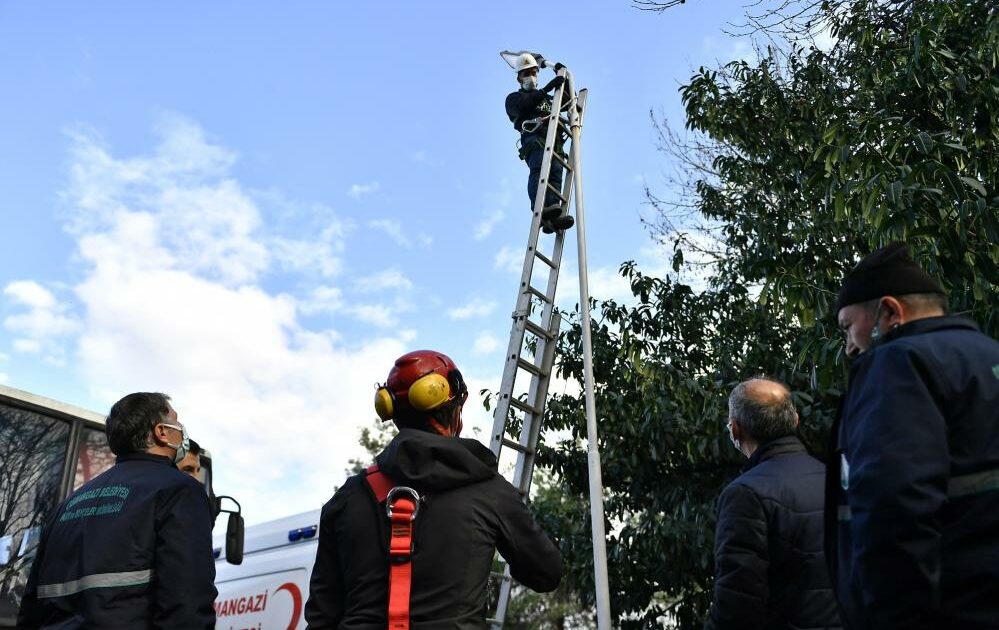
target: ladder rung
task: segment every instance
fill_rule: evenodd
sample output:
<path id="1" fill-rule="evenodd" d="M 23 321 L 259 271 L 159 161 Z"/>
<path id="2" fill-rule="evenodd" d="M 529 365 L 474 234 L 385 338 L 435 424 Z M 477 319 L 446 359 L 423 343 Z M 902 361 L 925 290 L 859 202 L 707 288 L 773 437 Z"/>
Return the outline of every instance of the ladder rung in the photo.
<path id="1" fill-rule="evenodd" d="M 539 290 L 532 286 L 528 286 L 528 292 L 542 301 L 546 303 L 551 303 L 552 301 L 548 296 L 543 293 Z"/>
<path id="2" fill-rule="evenodd" d="M 503 445 L 511 448 L 519 452 L 527 454 L 531 452 L 530 450 L 522 445 L 518 442 L 505 437 L 503 439 Z M 514 404 L 516 402 L 521 402 L 516 399 L 511 399 L 511 404 L 514 406 L 519 406 Z M 534 409 L 522 403 L 521 404 L 528 409 Z"/>
<path id="3" fill-rule="evenodd" d="M 510 580 L 511 576 L 507 575 L 505 572 L 499 571 L 491 571 L 490 574 L 493 577 L 503 581 Z"/>
<path id="4" fill-rule="evenodd" d="M 547 372 L 541 368 L 537 366 L 532 363 L 521 358 L 518 358 L 517 363 L 519 367 L 529 372 L 538 376 L 547 376 Z"/>
<path id="5" fill-rule="evenodd" d="M 540 415 L 539 409 L 528 404 L 516 398 L 510 398 L 510 405 L 520 410 L 536 416 Z M 504 437 L 504 445 L 512 445 L 515 449 L 528 454 L 529 450 L 517 442 L 511 441 Z"/>
<path id="6" fill-rule="evenodd" d="M 534 335 L 550 340 L 554 339 L 554 335 L 529 319 L 525 319 L 525 328 Z"/>
<path id="7" fill-rule="evenodd" d="M 534 251 L 536 257 L 547 265 L 553 269 L 557 268 L 556 267 L 555 263 L 549 258 L 536 249 Z"/>
<path id="8" fill-rule="evenodd" d="M 561 200 L 563 204 L 566 204 L 568 200 L 562 196 L 561 191 L 554 188 L 550 183 L 546 183 L 546 187 L 550 190 Z"/>
<path id="9" fill-rule="evenodd" d="M 556 151 L 551 155 L 560 162 L 564 170 L 571 172 L 573 171 L 572 167 L 571 167 L 566 159 L 562 155 L 562 154 Z"/>

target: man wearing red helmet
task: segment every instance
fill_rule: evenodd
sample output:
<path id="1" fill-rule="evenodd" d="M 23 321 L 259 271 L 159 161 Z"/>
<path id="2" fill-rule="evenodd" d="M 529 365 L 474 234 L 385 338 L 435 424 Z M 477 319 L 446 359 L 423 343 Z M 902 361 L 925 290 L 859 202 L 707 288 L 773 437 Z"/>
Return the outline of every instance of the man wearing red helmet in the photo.
<path id="1" fill-rule="evenodd" d="M 486 629 L 486 589 L 494 552 L 498 549 L 509 564 L 514 579 L 539 593 L 553 591 L 560 582 L 562 561 L 557 548 L 535 522 L 516 489 L 498 474 L 496 456 L 477 440 L 461 438 L 461 411 L 469 393 L 459 370 L 449 356 L 433 351 L 415 351 L 400 357 L 375 395 L 375 409 L 383 420 L 393 419 L 400 431 L 367 472 L 349 478 L 322 510 L 319 541 L 305 614 L 310 629 L 362 628 L 421 629 L 425 628 Z"/>

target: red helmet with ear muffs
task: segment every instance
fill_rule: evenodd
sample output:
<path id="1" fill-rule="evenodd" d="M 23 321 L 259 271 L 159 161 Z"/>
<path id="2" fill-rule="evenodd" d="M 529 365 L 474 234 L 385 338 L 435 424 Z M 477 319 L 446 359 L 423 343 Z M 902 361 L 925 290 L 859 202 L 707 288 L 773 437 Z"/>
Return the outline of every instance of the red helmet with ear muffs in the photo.
<path id="1" fill-rule="evenodd" d="M 462 406 L 468 397 L 467 387 L 457 366 L 447 355 L 432 350 L 420 350 L 408 353 L 396 360 L 385 384 L 377 388 L 374 401 L 377 414 L 383 420 L 410 420 L 414 418 L 425 419 L 439 432 L 444 428 L 449 435 L 457 436 L 461 430 L 460 409 L 447 422 L 448 426 L 442 426 L 439 412 L 452 403 Z"/>

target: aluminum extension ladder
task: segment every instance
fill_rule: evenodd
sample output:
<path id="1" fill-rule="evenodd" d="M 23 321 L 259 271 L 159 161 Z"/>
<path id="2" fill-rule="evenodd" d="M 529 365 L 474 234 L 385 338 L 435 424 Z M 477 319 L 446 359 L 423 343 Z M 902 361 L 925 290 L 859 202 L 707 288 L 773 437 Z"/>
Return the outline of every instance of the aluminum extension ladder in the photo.
<path id="1" fill-rule="evenodd" d="M 545 254 L 538 250 L 542 216 L 547 191 L 557 194 L 563 214 L 568 212 L 576 181 L 573 154 L 578 149 L 571 130 L 571 125 L 581 125 L 586 103 L 587 92 L 585 88 L 573 95 L 571 82 L 567 80 L 553 94 L 538 188 L 533 204 L 533 217 L 529 234 L 500 390 L 497 397 L 490 447 L 498 459 L 504 446 L 517 452 L 512 483 L 527 501 L 550 381 L 554 370 L 555 349 L 562 317 L 554 305 L 566 231 L 555 232 L 552 252 Z M 493 630 L 502 628 L 512 588 L 509 566 L 504 562 L 502 571 L 494 571 L 492 576 L 499 581 L 499 598 L 494 616 L 488 620 Z M 532 283 L 536 260 L 548 269 L 545 290 L 537 289 Z M 558 190 L 548 182 L 553 161 L 558 161 L 563 170 L 562 189 Z M 516 382 L 519 375 L 530 376 L 530 384 L 525 398 L 514 394 Z M 550 63 L 535 55 L 542 67 L 549 67 Z M 557 74 L 568 79 L 568 72 L 563 67 Z M 518 54 L 503 52 L 504 58 Z M 514 438 L 519 424 L 519 437 Z M 540 310 L 540 320 L 535 317 Z"/>

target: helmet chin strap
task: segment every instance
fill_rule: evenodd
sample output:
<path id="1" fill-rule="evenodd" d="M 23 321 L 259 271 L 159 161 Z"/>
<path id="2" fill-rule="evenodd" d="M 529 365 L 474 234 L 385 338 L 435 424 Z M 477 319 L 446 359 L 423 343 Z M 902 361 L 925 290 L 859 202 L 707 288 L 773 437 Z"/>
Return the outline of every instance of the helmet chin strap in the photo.
<path id="1" fill-rule="evenodd" d="M 455 400 L 429 414 L 429 426 L 438 434 L 448 437 L 458 437 L 462 431 L 461 411 L 460 407 L 455 408 Z M 447 414 L 454 414 L 449 422 L 444 415 Z"/>

